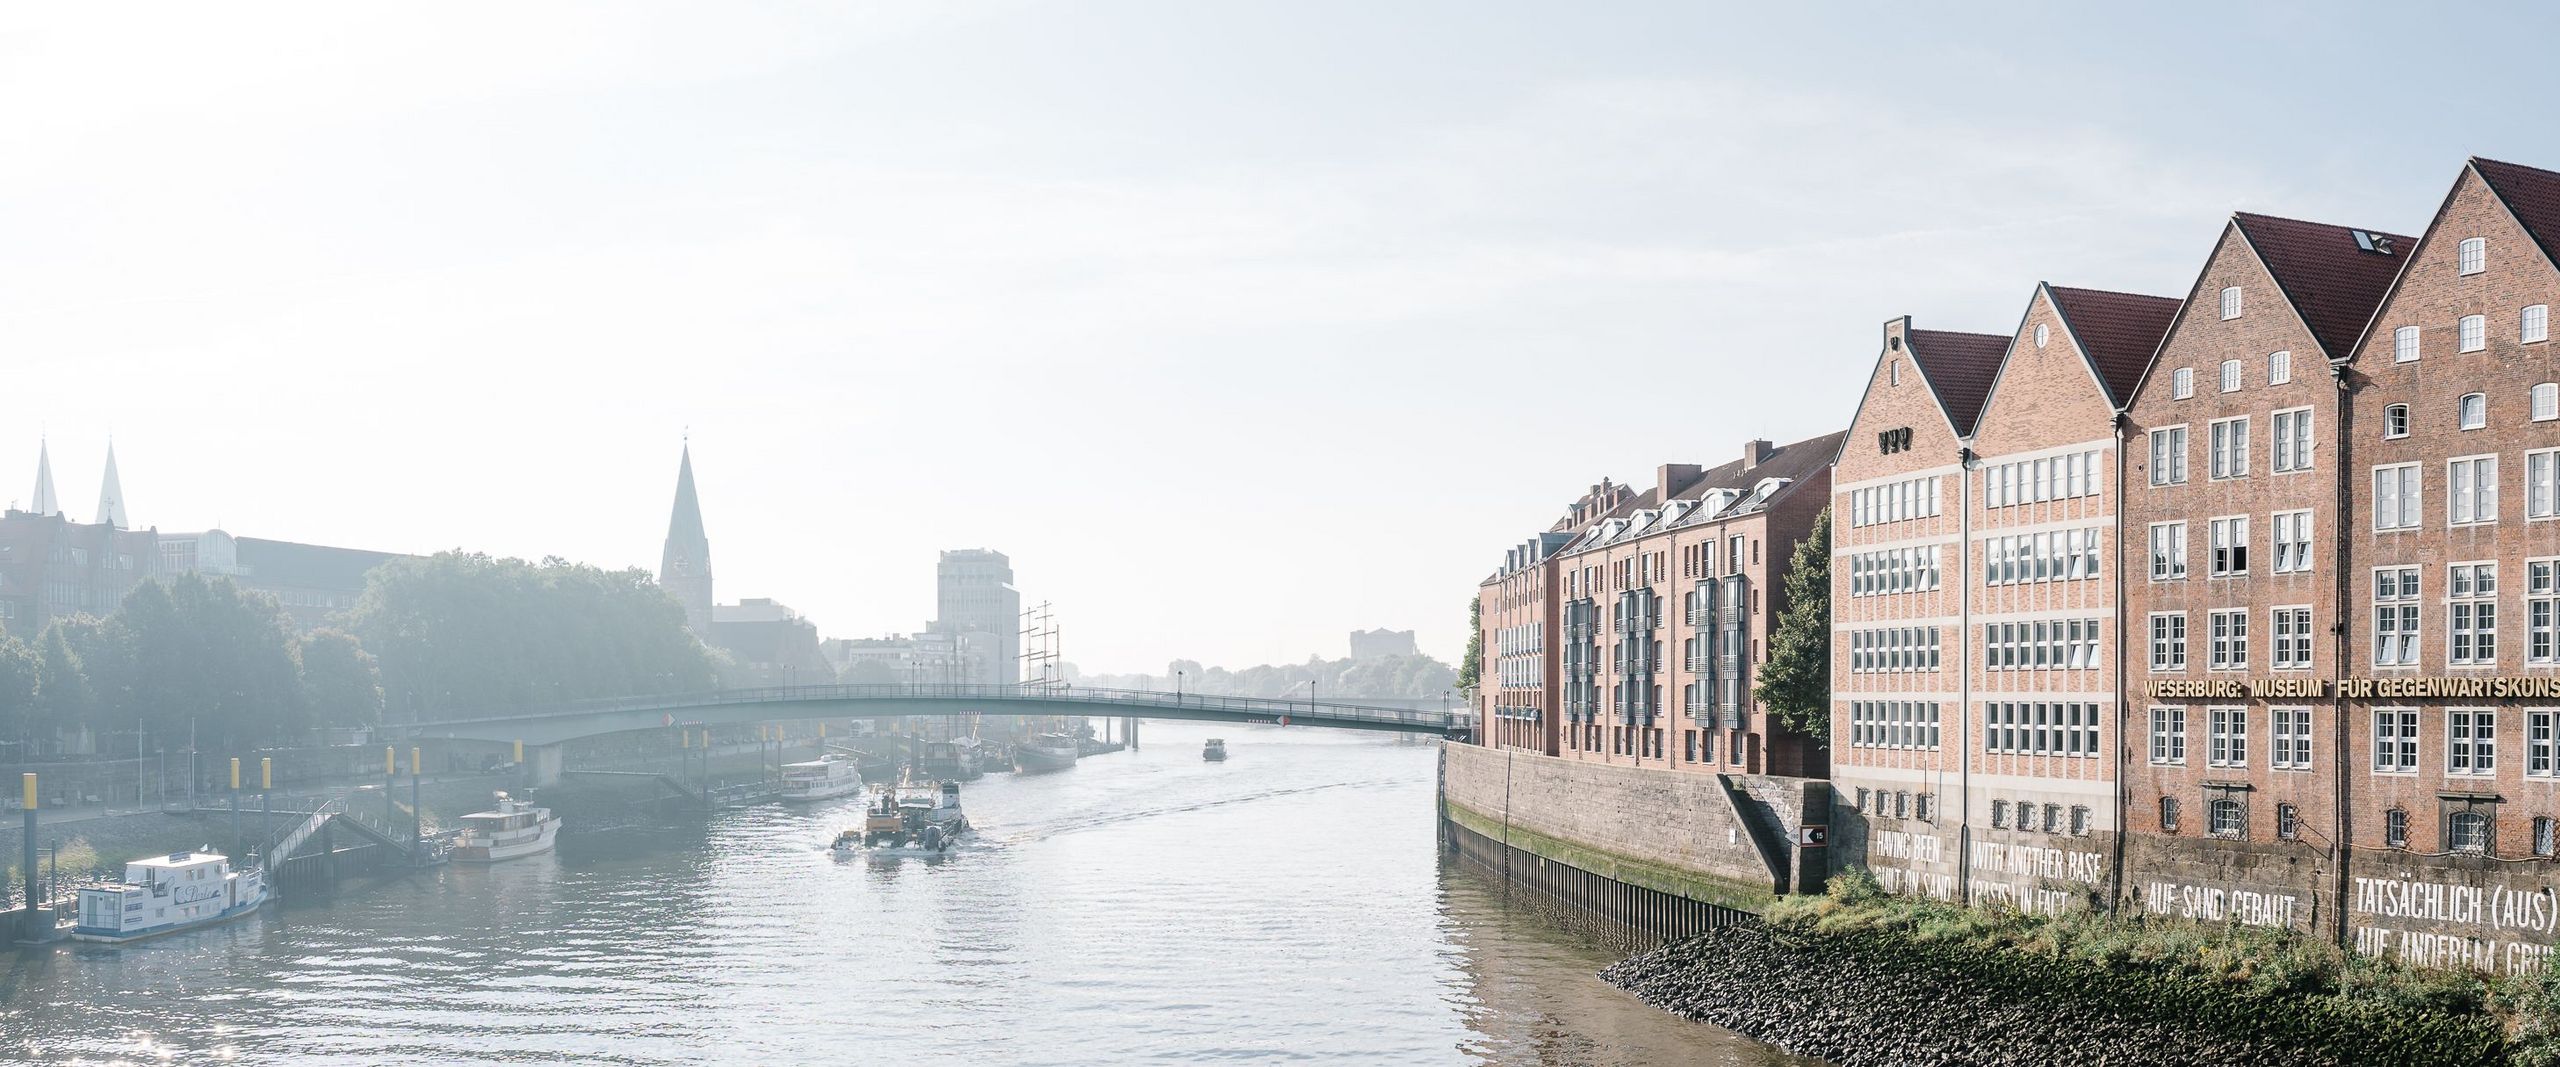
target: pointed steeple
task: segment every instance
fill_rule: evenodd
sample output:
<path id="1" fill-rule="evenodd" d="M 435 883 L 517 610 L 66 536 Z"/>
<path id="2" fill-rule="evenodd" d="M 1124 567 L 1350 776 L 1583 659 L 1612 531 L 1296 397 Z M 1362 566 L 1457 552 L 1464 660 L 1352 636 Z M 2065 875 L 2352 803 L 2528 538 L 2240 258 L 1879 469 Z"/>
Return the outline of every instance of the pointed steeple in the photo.
<path id="1" fill-rule="evenodd" d="M 713 592 L 710 550 L 702 519 L 690 459 L 689 440 L 682 451 L 675 498 L 663 551 L 659 582 L 685 609 L 688 627 L 707 644 L 711 639 Z"/>
<path id="2" fill-rule="evenodd" d="M 116 529 L 130 528 L 124 501 L 113 446 L 110 440 L 106 456 L 96 522 Z"/>
<path id="3" fill-rule="evenodd" d="M 40 438 L 39 467 L 30 512 L 37 515 L 55 515 L 61 512 L 50 467 L 48 445 Z"/>

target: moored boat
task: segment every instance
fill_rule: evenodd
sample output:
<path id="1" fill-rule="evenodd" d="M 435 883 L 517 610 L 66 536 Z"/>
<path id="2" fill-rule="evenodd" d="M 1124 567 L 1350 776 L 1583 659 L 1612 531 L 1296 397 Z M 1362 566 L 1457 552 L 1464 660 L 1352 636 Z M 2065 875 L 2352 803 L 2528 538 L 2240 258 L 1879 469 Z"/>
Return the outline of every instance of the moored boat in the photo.
<path id="1" fill-rule="evenodd" d="M 789 764 L 783 766 L 780 798 L 786 801 L 806 802 L 842 796 L 858 791 L 863 785 L 860 761 L 851 755 L 830 752 L 815 760 Z"/>
<path id="2" fill-rule="evenodd" d="M 1080 747 L 1076 738 L 1062 733 L 1048 733 L 1033 736 L 1015 747 L 1015 758 L 1018 769 L 1025 771 L 1042 771 L 1067 769 L 1074 766 L 1080 755 Z"/>
<path id="3" fill-rule="evenodd" d="M 255 912 L 268 897 L 262 869 L 233 870 L 226 855 L 208 850 L 193 850 L 129 862 L 122 883 L 80 887 L 70 936 L 79 941 L 118 944 L 223 922 Z"/>
<path id="4" fill-rule="evenodd" d="M 449 856 L 454 862 L 493 863 L 552 851 L 562 821 L 550 809 L 519 801 L 502 792 L 497 794 L 497 807 L 491 811 L 462 816 L 462 830 Z"/>
<path id="5" fill-rule="evenodd" d="M 1222 739 L 1212 738 L 1205 741 L 1202 758 L 1206 761 L 1224 761 L 1227 757 L 1226 749 Z"/>

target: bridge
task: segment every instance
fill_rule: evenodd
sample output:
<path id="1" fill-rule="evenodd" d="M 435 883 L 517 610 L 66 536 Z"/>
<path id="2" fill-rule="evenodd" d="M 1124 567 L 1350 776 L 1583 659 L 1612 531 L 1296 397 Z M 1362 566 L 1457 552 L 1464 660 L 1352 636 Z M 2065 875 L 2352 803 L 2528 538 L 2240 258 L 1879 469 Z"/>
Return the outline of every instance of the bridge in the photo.
<path id="1" fill-rule="evenodd" d="M 412 738 L 524 744 L 537 780 L 557 778 L 559 744 L 588 737 L 681 725 L 701 727 L 824 719 L 864 719 L 960 715 L 1135 717 L 1202 721 L 1287 724 L 1345 729 L 1445 735 L 1463 728 L 1463 719 L 1447 711 L 1321 700 L 1222 696 L 1055 685 L 890 683 L 882 684 L 831 684 L 735 689 L 699 693 L 587 701 L 466 718 L 423 721 L 396 727 Z"/>

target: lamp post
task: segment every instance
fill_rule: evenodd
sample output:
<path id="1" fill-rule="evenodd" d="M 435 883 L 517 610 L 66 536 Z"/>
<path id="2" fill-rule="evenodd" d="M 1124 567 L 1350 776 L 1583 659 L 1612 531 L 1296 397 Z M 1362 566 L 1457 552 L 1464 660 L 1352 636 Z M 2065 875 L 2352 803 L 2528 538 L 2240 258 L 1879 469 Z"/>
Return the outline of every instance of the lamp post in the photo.
<path id="1" fill-rule="evenodd" d="M 1182 703 L 1183 681 L 1185 672 L 1179 669 L 1177 671 L 1177 687 L 1176 691 L 1177 699 L 1177 704 Z"/>

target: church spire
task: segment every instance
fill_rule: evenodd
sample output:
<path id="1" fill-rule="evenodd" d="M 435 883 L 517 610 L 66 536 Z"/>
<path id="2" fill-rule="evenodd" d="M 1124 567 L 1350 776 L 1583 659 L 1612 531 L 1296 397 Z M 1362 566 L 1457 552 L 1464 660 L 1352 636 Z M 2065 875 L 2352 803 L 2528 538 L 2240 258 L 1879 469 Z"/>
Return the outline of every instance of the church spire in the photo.
<path id="1" fill-rule="evenodd" d="M 681 453 L 678 481 L 659 574 L 660 585 L 684 607 L 688 628 L 707 644 L 711 639 L 713 591 L 710 551 L 699 506 L 688 442 Z"/>
<path id="2" fill-rule="evenodd" d="M 56 494 L 50 465 L 48 445 L 40 438 L 39 467 L 30 512 L 37 515 L 55 515 L 61 512 Z"/>
<path id="3" fill-rule="evenodd" d="M 110 440 L 108 447 L 97 512 L 96 522 L 117 529 L 129 528 L 129 520 L 126 511 L 113 446 Z"/>

